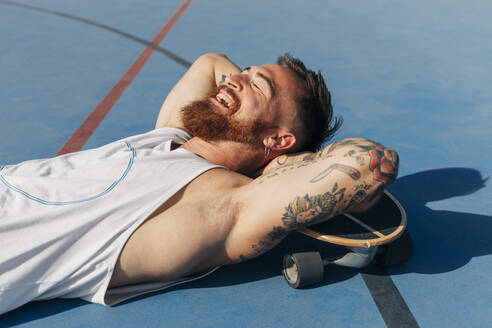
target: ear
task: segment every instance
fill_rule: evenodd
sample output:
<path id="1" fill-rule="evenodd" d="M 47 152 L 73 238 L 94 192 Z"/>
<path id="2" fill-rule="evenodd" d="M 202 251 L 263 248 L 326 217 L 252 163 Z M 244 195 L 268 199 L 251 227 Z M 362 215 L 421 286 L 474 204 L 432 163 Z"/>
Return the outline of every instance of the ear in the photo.
<path id="1" fill-rule="evenodd" d="M 277 134 L 268 136 L 264 138 L 263 142 L 266 147 L 274 151 L 278 151 L 283 153 L 294 147 L 296 143 L 296 139 L 295 135 L 290 132 L 286 131 L 279 131 Z"/>

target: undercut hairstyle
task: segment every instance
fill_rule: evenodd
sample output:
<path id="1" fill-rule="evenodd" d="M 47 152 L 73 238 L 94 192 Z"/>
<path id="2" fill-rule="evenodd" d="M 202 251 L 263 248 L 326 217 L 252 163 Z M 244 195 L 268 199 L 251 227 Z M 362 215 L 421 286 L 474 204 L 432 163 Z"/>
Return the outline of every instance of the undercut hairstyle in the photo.
<path id="1" fill-rule="evenodd" d="M 298 116 L 300 120 L 302 128 L 300 132 L 302 135 L 300 148 L 295 151 L 307 151 L 316 152 L 321 148 L 322 144 L 330 140 L 342 124 L 343 120 L 341 117 L 334 117 L 333 112 L 333 107 L 331 103 L 331 95 L 325 84 L 324 79 L 320 71 L 315 72 L 306 68 L 303 61 L 288 54 L 278 57 L 277 64 L 292 70 L 304 81 L 306 89 L 305 95 L 295 100 L 298 106 Z"/>

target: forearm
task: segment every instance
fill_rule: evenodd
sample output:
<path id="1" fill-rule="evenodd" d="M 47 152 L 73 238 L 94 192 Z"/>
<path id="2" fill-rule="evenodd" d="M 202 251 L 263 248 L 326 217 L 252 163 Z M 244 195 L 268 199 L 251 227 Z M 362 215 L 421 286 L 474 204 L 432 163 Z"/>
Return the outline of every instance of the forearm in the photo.
<path id="1" fill-rule="evenodd" d="M 216 53 L 208 53 L 199 57 L 171 90 L 162 105 L 156 124 L 156 128 L 167 126 L 172 126 L 182 128 L 180 112 L 182 107 L 196 100 L 203 99 L 209 92 L 220 84 L 228 75 L 240 72 L 239 67 L 229 60 L 225 55 Z"/>
<path id="2" fill-rule="evenodd" d="M 251 189 L 269 196 L 267 200 L 258 199 L 258 206 L 265 206 L 265 210 L 272 223 L 278 224 L 282 229 L 291 230 L 310 225 L 343 213 L 365 210 L 375 203 L 387 185 L 393 182 L 397 176 L 398 166 L 398 154 L 393 150 L 366 139 L 353 138 L 343 140 L 328 146 L 318 152 L 292 163 L 283 165 L 256 179 Z"/>
<path id="3" fill-rule="evenodd" d="M 241 72 L 241 69 L 224 54 L 218 53 L 207 53 L 200 56 L 192 65 L 188 71 L 183 77 L 182 80 L 193 80 L 193 85 L 202 84 L 205 90 L 205 94 L 210 90 L 224 82 L 227 77 L 232 74 L 236 74 Z M 191 79 L 188 77 L 191 76 Z"/>
<path id="4" fill-rule="evenodd" d="M 225 55 L 221 54 L 212 53 L 208 54 L 210 63 L 212 69 L 214 78 L 215 86 L 219 86 L 220 84 L 224 83 L 227 77 L 233 74 L 237 74 L 241 72 L 241 69 L 234 63 Z"/>
<path id="5" fill-rule="evenodd" d="M 285 154 L 281 155 L 273 159 L 262 168 L 253 174 L 253 178 L 257 178 L 261 176 L 267 176 L 281 169 L 281 168 L 290 167 L 294 164 L 300 162 L 307 160 L 315 154 L 312 152 L 301 152 L 303 153 Z"/>

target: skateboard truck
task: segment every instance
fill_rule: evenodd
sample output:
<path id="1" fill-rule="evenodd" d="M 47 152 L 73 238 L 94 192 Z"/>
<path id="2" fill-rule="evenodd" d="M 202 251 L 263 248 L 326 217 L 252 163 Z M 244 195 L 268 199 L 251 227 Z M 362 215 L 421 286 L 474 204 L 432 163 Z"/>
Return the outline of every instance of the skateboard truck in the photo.
<path id="1" fill-rule="evenodd" d="M 309 251 L 287 254 L 284 255 L 283 264 L 283 275 L 289 285 L 294 288 L 299 288 L 318 283 L 323 279 L 324 273 L 324 267 L 330 264 L 334 264 L 346 267 L 355 268 L 361 268 L 366 266 L 372 262 L 377 252 L 378 247 L 365 248 L 351 247 L 349 252 L 341 256 L 335 257 L 326 257 L 322 258 L 319 252 L 313 251 Z"/>
<path id="2" fill-rule="evenodd" d="M 323 259 L 323 265 L 328 265 L 326 264 L 333 263 L 342 266 L 354 268 L 361 268 L 366 266 L 371 263 L 375 256 L 379 247 L 377 246 L 369 248 L 355 247 L 349 247 L 350 251 L 340 258 L 329 261 L 329 259 Z"/>
<path id="3" fill-rule="evenodd" d="M 349 251 L 339 256 L 323 257 L 316 251 L 301 251 L 284 254 L 282 274 L 290 287 L 300 288 L 318 283 L 324 278 L 324 265 L 333 264 L 353 268 L 362 268 L 373 262 L 382 266 L 394 266 L 408 261 L 413 256 L 413 242 L 406 228 L 406 213 L 401 205 L 389 192 L 385 191 L 382 199 L 374 209 L 367 213 L 356 216 L 347 214 L 329 220 L 325 226 L 314 226 L 299 231 L 302 233 L 322 241 L 346 246 Z M 358 229 L 354 224 L 368 231 L 376 237 L 372 239 L 354 239 L 346 237 L 348 231 L 354 231 Z M 359 236 L 366 236 L 367 232 L 360 230 Z M 343 232 L 338 235 L 332 233 L 338 229 Z M 339 227 L 347 227 L 342 231 Z"/>

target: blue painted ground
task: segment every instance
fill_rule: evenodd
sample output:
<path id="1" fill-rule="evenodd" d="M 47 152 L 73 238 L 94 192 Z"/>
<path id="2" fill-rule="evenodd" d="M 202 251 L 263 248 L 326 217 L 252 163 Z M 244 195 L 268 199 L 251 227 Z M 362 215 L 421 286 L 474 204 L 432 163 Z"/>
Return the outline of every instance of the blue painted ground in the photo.
<path id="1" fill-rule="evenodd" d="M 252 1 L 231 4 L 220 1 L 194 1 L 161 45 L 190 61 L 205 52 L 224 52 L 241 66 L 271 62 L 281 53 L 289 51 L 303 59 L 308 66 L 322 70 L 333 95 L 335 110 L 346 119 L 343 129 L 335 138 L 362 135 L 397 149 L 401 157 L 400 178 L 390 189 L 406 207 L 415 247 L 415 257 L 406 265 L 389 270 L 393 280 L 421 327 L 485 327 L 492 321 L 492 277 L 492 194 L 488 178 L 492 171 L 492 92 L 492 29 L 490 1 L 417 1 L 402 3 L 379 1 Z M 293 235 L 273 251 L 253 261 L 225 268 L 205 279 L 112 308 L 107 308 L 76 300 L 59 300 L 31 303 L 0 318 L 0 326 L 19 323 L 22 327 L 61 326 L 115 326 L 228 327 L 233 324 L 246 327 L 299 327 L 382 327 L 384 322 L 358 271 L 332 267 L 327 270 L 326 279 L 320 287 L 303 290 L 291 290 L 280 275 L 281 253 L 294 245 L 304 243 L 305 239 Z M 9 164 L 33 158 L 53 156 L 141 53 L 143 45 L 119 35 L 66 18 L 5 5 L 0 3 L 0 164 Z M 161 54 L 155 53 L 86 145 L 88 149 L 124 137 L 152 129 L 162 101 L 185 69 Z M 41 2 L 24 0 L 18 3 L 30 4 L 82 17 L 111 26 L 150 41 L 156 33 L 181 5 L 182 1 L 74 1 L 48 0 Z"/>

